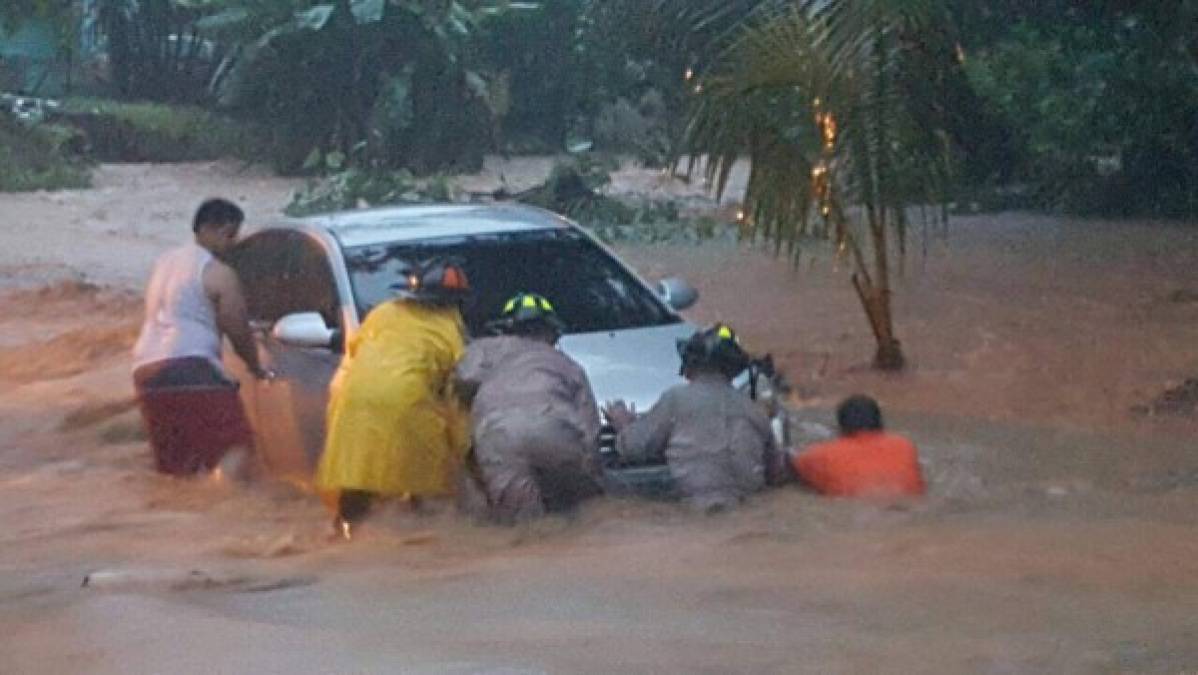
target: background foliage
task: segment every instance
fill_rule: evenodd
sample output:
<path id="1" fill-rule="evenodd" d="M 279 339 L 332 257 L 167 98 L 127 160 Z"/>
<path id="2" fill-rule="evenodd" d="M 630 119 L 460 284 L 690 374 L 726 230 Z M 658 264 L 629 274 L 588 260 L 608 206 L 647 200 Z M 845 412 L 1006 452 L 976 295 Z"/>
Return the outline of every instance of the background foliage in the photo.
<path id="1" fill-rule="evenodd" d="M 632 153 L 648 164 L 663 164 L 680 152 L 696 79 L 713 70 L 748 25 L 797 5 L 791 0 L 99 0 L 113 94 L 130 100 L 193 104 L 232 113 L 258 126 L 276 166 L 288 172 L 322 172 L 332 164 L 423 173 L 476 168 L 484 152 L 560 152 L 568 147 Z M 934 57 L 928 47 L 952 43 L 964 58 L 965 79 L 913 81 L 903 94 L 913 101 L 937 99 L 939 108 L 924 111 L 941 119 L 959 154 L 952 184 L 972 195 L 1001 190 L 1010 205 L 1069 211 L 1190 217 L 1198 210 L 1198 0 L 1078 2 L 1074 0 L 1015 0 L 1003 3 L 945 3 L 945 15 L 905 38 L 908 54 Z M 66 0 L 8 0 L 0 5 L 0 25 L 10 30 L 31 18 L 53 23 L 66 54 L 78 40 L 76 3 Z M 744 112 L 750 117 L 785 102 L 759 99 Z M 882 0 L 861 0 L 859 8 L 877 7 Z"/>

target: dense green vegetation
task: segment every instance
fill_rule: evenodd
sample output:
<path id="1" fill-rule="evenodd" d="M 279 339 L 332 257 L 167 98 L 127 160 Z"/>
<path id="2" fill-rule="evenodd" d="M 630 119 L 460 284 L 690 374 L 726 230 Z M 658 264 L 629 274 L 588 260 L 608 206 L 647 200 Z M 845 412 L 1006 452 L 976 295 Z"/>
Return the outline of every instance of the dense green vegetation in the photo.
<path id="1" fill-rule="evenodd" d="M 25 127 L 0 114 L 0 192 L 86 188 L 90 185 L 90 174 L 85 162 L 75 154 L 80 140 L 76 131 L 70 128 L 56 125 L 42 125 L 35 127 Z"/>
<path id="2" fill-rule="evenodd" d="M 1064 0 L 969 3 L 869 0 L 854 3 L 783 0 L 248 0 L 100 0 L 101 23 L 109 48 L 113 93 L 125 98 L 217 108 L 255 124 L 276 166 L 287 172 L 312 172 L 337 164 L 428 173 L 476 168 L 485 152 L 557 152 L 573 146 L 634 153 L 649 165 L 661 164 L 685 151 L 688 114 L 712 102 L 694 92 L 698 77 L 726 72 L 733 60 L 745 57 L 746 37 L 821 6 L 851 7 L 857 22 L 892 11 L 927 19 L 892 45 L 912 67 L 931 67 L 939 76 L 903 81 L 893 94 L 950 137 L 955 163 L 942 188 L 978 195 L 1001 187 L 1005 205 L 1087 212 L 1194 217 L 1198 210 L 1198 1 L 1081 3 Z M 30 16 L 60 23 L 64 46 L 76 35 L 68 1 L 14 0 L 0 7 L 0 23 L 11 26 Z M 135 152 L 138 156 L 201 157 L 211 153 L 191 130 L 160 135 L 158 124 L 139 128 L 189 148 L 179 153 Z M 757 93 L 748 115 L 789 107 L 786 100 Z M 215 137 L 230 137 L 229 127 L 211 117 Z M 726 149 L 747 155 L 753 150 L 744 142 Z M 948 57 L 959 60 L 959 68 L 937 68 Z"/>
<path id="3" fill-rule="evenodd" d="M 260 131 L 253 126 L 199 107 L 153 103 L 138 103 L 96 99 L 66 99 L 61 112 L 52 116 L 60 123 L 77 127 L 84 135 L 89 155 L 99 161 L 117 161 L 173 162 L 209 160 L 229 157 L 253 160 L 260 157 L 259 152 L 265 145 Z"/>
<path id="4" fill-rule="evenodd" d="M 966 64 L 972 81 L 991 109 L 1001 115 L 1011 134 L 1009 163 L 997 163 L 987 157 L 978 158 L 999 177 L 1027 184 L 1035 206 L 1079 212 L 1125 215 L 1198 216 L 1198 31 L 1198 3 L 1191 0 L 1140 3 L 1122 2 L 1074 3 L 1056 1 L 1011 3 L 1006 9 L 979 10 L 963 19 L 976 46 Z"/>

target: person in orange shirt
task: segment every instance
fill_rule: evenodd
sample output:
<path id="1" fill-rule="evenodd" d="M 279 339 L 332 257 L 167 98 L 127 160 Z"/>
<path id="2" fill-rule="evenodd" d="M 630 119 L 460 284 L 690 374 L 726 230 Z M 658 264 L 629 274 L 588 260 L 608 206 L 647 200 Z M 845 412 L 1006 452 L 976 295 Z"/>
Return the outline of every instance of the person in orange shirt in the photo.
<path id="1" fill-rule="evenodd" d="M 880 409 L 876 401 L 868 396 L 856 395 L 844 400 L 837 409 L 837 417 L 841 438 L 819 444 L 792 458 L 792 465 L 799 477 L 816 492 L 831 496 L 886 498 L 924 495 L 926 488 L 916 448 L 907 438 L 884 432 Z"/>

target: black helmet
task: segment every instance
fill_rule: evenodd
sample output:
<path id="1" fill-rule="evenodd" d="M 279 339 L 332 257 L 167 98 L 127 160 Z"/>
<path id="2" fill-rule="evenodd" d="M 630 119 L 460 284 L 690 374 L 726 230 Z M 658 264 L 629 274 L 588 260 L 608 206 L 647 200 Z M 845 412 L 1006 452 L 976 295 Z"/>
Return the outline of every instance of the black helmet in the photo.
<path id="1" fill-rule="evenodd" d="M 695 333 L 691 338 L 677 340 L 677 348 L 682 361 L 681 373 L 685 375 L 686 369 L 694 367 L 705 367 L 715 369 L 730 378 L 735 377 L 749 366 L 751 359 L 741 347 L 734 331 L 724 324 L 716 324 L 706 329 Z"/>
<path id="2" fill-rule="evenodd" d="M 543 296 L 533 293 L 520 293 L 507 301 L 498 319 L 491 323 L 492 330 L 505 334 L 525 334 L 546 329 L 558 335 L 564 330 L 564 324 L 558 316 L 551 302 Z"/>
<path id="3" fill-rule="evenodd" d="M 402 280 L 390 287 L 401 298 L 421 302 L 450 304 L 463 301 L 470 295 L 471 291 L 467 275 L 461 267 L 453 263 L 441 261 L 432 261 L 422 265 L 414 265 L 409 267 Z"/>

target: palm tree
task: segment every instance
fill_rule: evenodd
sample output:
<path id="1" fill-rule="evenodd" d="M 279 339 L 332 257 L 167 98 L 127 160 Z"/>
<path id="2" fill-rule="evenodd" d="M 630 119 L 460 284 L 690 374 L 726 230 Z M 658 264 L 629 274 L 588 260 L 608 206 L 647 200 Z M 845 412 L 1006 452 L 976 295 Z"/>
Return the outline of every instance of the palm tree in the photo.
<path id="1" fill-rule="evenodd" d="M 959 84 L 960 49 L 952 38 L 946 4 L 935 0 L 763 0 L 722 46 L 706 71 L 693 78 L 694 103 L 686 137 L 691 158 L 705 157 L 708 176 L 722 195 L 733 164 L 747 154 L 752 165 L 741 222 L 747 236 L 766 239 L 795 256 L 811 238 L 831 239 L 839 255 L 851 260 L 853 284 L 876 339 L 875 367 L 900 370 L 906 361 L 894 328 L 891 309 L 892 249 L 904 254 L 911 206 L 945 203 L 953 161 L 951 85 Z M 935 209 L 937 221 L 946 217 L 944 208 Z"/>

